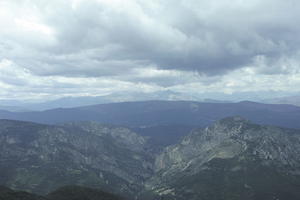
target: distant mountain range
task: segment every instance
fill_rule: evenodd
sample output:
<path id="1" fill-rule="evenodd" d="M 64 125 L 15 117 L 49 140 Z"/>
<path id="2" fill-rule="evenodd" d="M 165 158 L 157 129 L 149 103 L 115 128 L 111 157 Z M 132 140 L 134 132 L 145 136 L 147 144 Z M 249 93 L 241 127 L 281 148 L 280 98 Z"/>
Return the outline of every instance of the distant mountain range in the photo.
<path id="1" fill-rule="evenodd" d="M 299 106 L 300 104 L 300 93 L 287 94 L 273 91 L 267 92 L 242 92 L 231 94 L 216 93 L 192 94 L 181 92 L 177 92 L 170 90 L 162 90 L 164 91 L 148 92 L 117 92 L 105 95 L 97 96 L 68 96 L 54 99 L 34 100 L 8 100 L 0 99 L 0 109 L 14 112 L 33 111 L 40 111 L 59 108 L 69 108 L 86 106 L 98 104 L 102 104 L 126 102 L 149 101 L 194 101 L 206 103 L 229 103 L 243 101 L 245 100 L 270 104 L 289 104 Z"/>
<path id="2" fill-rule="evenodd" d="M 76 200 L 81 199 L 93 200 L 100 199 L 102 193 L 97 190 L 74 186 L 61 189 L 47 195 L 50 192 L 66 185 L 78 185 L 101 189 L 107 192 L 120 195 L 127 199 L 148 200 L 164 199 L 169 200 L 200 200 L 272 200 L 276 199 L 291 200 L 300 200 L 300 130 L 255 124 L 240 117 L 229 117 L 218 121 L 203 129 L 195 129 L 177 143 L 158 152 L 153 151 L 154 146 L 148 143 L 148 139 L 120 126 L 103 125 L 95 122 L 83 122 L 69 123 L 62 125 L 44 125 L 26 122 L 6 120 L 0 120 L 0 185 L 4 185 L 14 189 L 37 193 L 44 196 L 34 195 L 32 199 L 42 200 L 46 198 L 62 200 Z M 0 190 L 0 197 L 12 194 L 19 195 L 6 188 Z M 21 193 L 28 199 L 28 193 Z M 111 200 L 118 198 L 110 196 Z"/>
<path id="3" fill-rule="evenodd" d="M 6 106 L 0 105 L 0 110 L 4 110 L 12 112 L 24 112 L 33 111 L 31 110 L 27 110 L 26 108 L 15 106 Z"/>
<path id="4" fill-rule="evenodd" d="M 0 100 L 0 109 L 2 109 L 15 112 L 15 111 L 19 112 L 26 111 L 39 111 L 52 109 L 59 108 L 68 108 L 84 106 L 92 105 L 97 104 L 111 103 L 135 101 L 158 100 L 180 100 L 184 99 L 189 100 L 205 101 L 206 102 L 210 101 L 217 102 L 223 102 L 218 100 L 208 99 L 203 100 L 194 96 L 191 96 L 180 93 L 167 90 L 168 91 L 163 91 L 147 93 L 141 92 L 120 92 L 107 95 L 99 96 L 92 96 L 64 97 L 53 100 L 45 100 L 41 102 L 23 101 L 19 101 L 15 100 L 11 101 L 7 100 Z"/>
<path id="5" fill-rule="evenodd" d="M 256 123 L 275 125 L 291 128 L 300 128 L 300 107 L 289 105 L 279 105 L 265 104 L 246 101 L 237 103 L 205 103 L 189 101 L 146 101 L 144 102 L 131 102 L 104 104 L 72 108 L 62 108 L 43 111 L 27 112 L 20 112 L 18 113 L 6 111 L 0 111 L 0 119 L 7 119 L 29 121 L 40 123 L 51 124 L 63 123 L 73 121 L 95 121 L 103 123 L 113 124 L 131 127 L 148 127 L 170 125 L 180 125 L 202 127 L 206 126 L 222 118 L 237 115 L 247 118 Z"/>
<path id="6" fill-rule="evenodd" d="M 274 104 L 289 104 L 293 105 L 300 106 L 300 96 L 290 96 L 286 97 L 283 97 L 270 99 L 266 99 L 261 102 L 267 103 Z"/>

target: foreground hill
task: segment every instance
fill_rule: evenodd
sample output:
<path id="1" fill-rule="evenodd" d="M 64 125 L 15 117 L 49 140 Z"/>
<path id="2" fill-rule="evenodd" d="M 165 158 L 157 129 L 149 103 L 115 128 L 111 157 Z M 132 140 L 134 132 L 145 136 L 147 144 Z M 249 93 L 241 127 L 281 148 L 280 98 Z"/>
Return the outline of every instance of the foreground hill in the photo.
<path id="1" fill-rule="evenodd" d="M 110 193 L 102 191 L 103 190 L 89 188 L 78 186 L 67 186 L 60 188 L 55 191 L 52 192 L 45 196 L 39 196 L 31 193 L 20 191 L 15 191 L 10 189 L 6 187 L 0 186 L 0 200 L 122 200 L 122 198 Z"/>
<path id="2" fill-rule="evenodd" d="M 3 186 L 0 186 L 0 200 L 48 200 L 44 197 L 40 196 L 26 192 L 20 191 L 15 191 Z"/>
<path id="3" fill-rule="evenodd" d="M 90 188 L 79 186 L 66 186 L 61 188 L 60 188 L 53 192 L 49 193 L 46 197 L 50 200 L 121 200 L 124 199 L 116 195 L 97 189 Z"/>
<path id="4" fill-rule="evenodd" d="M 91 106 L 63 109 L 56 109 L 39 112 L 30 112 L 16 113 L 4 111 L 0 111 L 0 118 L 6 119 L 30 121 L 49 124 L 62 123 L 72 121 L 97 121 L 103 123 L 114 124 L 132 127 L 143 127 L 167 125 L 177 125 L 200 126 L 204 127 L 216 121 L 225 117 L 238 115 L 246 118 L 256 123 L 274 125 L 292 128 L 300 128 L 300 107 L 289 105 L 281 105 L 263 104 L 251 102 L 229 103 L 206 103 L 183 101 L 147 101 L 145 102 L 133 102 L 121 103 L 103 104 Z"/>
<path id="5" fill-rule="evenodd" d="M 285 129 L 269 126 L 263 126 L 252 123 L 239 117 L 232 117 L 224 119 L 205 129 L 196 130 L 182 140 L 180 144 L 169 147 L 160 155 L 156 158 L 156 172 L 154 177 L 148 181 L 146 185 L 148 189 L 154 191 L 167 199 L 212 200 L 249 200 L 293 200 L 300 199 L 300 131 Z"/>

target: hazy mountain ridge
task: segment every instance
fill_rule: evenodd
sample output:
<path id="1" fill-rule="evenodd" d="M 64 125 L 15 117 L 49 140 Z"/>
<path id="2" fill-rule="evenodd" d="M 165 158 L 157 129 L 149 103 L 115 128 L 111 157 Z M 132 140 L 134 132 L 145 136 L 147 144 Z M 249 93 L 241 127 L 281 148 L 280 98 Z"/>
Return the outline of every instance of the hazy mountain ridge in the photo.
<path id="1" fill-rule="evenodd" d="M 64 109 L 56 109 L 39 112 L 30 112 L 16 113 L 0 111 L 0 118 L 5 119 L 19 120 L 50 124 L 63 123 L 73 121 L 95 121 L 110 124 L 115 124 L 123 126 L 136 127 L 144 127 L 170 125 L 184 125 L 200 127 L 204 127 L 211 124 L 216 121 L 225 117 L 238 115 L 260 124 L 267 124 L 291 128 L 300 128 L 300 107 L 289 105 L 280 105 L 264 104 L 246 101 L 237 103 L 205 103 L 186 101 L 147 101 L 145 102 L 131 102 L 106 104 Z"/>
<path id="2" fill-rule="evenodd" d="M 168 90 L 166 91 L 161 91 L 148 93 L 142 92 L 120 92 L 107 95 L 99 96 L 74 96 L 64 97 L 53 100 L 46 100 L 39 102 L 33 102 L 27 101 L 29 102 L 18 101 L 0 100 L 0 108 L 11 111 L 18 111 L 18 112 L 27 110 L 38 111 L 60 108 L 67 108 L 87 106 L 92 105 L 99 104 L 103 104 L 123 102 L 150 101 L 148 100 L 181 100 L 185 99 L 194 100 L 200 100 L 200 98 Z M 214 101 L 216 100 L 210 99 L 204 99 L 204 101 Z M 19 109 L 18 106 L 22 106 Z"/>
<path id="3" fill-rule="evenodd" d="M 299 93 L 291 93 L 291 94 L 273 91 L 265 92 L 237 92 L 233 94 L 216 93 L 190 94 L 182 92 L 177 92 L 170 90 L 162 90 L 164 91 L 148 92 L 127 92 L 117 92 L 100 96 L 67 96 L 54 99 L 44 99 L 36 100 L 32 99 L 24 100 L 10 100 L 0 99 L 0 109 L 16 112 L 29 111 L 41 111 L 59 108 L 67 108 L 80 107 L 99 104 L 104 104 L 128 102 L 149 101 L 195 101 L 205 103 L 227 103 L 243 101 L 247 100 L 250 101 L 274 104 L 289 104 L 299 106 Z"/>
<path id="4" fill-rule="evenodd" d="M 277 104 L 289 104 L 291 105 L 300 106 L 300 96 L 286 96 L 288 97 L 283 97 L 268 99 L 263 100 L 262 102 L 266 103 Z"/>

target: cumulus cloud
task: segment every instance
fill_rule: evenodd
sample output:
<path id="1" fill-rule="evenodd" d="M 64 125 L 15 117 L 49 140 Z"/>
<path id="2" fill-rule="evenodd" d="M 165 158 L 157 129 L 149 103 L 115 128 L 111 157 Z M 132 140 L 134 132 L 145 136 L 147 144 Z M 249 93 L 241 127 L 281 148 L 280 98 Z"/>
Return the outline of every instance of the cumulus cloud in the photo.
<path id="1" fill-rule="evenodd" d="M 150 92 L 161 90 L 161 86 L 150 85 L 140 82 L 132 82 L 112 78 L 82 77 L 49 76 L 39 76 L 34 74 L 10 60 L 4 59 L 0 61 L 0 89 L 1 87 L 0 93 L 1 99 L 41 100 L 45 99 L 49 100 L 67 96 L 101 96 L 122 91 L 135 92 L 139 91 Z"/>
<path id="2" fill-rule="evenodd" d="M 83 84 L 95 90 L 97 84 L 105 89 L 93 93 L 104 93 L 117 90 L 125 90 L 132 87 L 136 89 L 148 87 L 151 91 L 167 88 L 195 87 L 195 90 L 207 91 L 212 90 L 224 92 L 232 92 L 242 90 L 263 90 L 263 85 L 270 81 L 268 88 L 279 90 L 288 90 L 299 81 L 295 76 L 299 75 L 300 48 L 300 28 L 296 21 L 300 16 L 300 3 L 295 0 L 267 0 L 263 1 L 255 0 L 250 1 L 240 0 L 190 0 L 166 1 L 158 0 L 147 1 L 141 0 L 54 0 L 50 1 L 42 0 L 1 0 L 0 5 L 0 51 L 1 65 L 0 88 L 13 87 L 18 88 L 26 86 L 28 90 L 48 94 L 53 94 L 49 88 L 61 88 L 61 94 L 74 94 L 80 90 L 82 94 L 92 94 L 79 85 Z M 106 82 L 114 84 L 106 87 Z M 273 82 L 274 77 L 279 81 Z M 290 84 L 283 80 L 289 80 Z M 69 88 L 78 88 L 73 90 Z"/>

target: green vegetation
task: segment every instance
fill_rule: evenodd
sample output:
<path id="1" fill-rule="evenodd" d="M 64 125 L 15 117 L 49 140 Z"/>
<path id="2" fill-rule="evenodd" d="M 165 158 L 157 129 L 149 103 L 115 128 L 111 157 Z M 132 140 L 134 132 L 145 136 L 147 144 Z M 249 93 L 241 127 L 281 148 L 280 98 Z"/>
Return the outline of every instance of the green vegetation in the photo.
<path id="1" fill-rule="evenodd" d="M 5 187 L 1 186 L 0 187 L 0 200 L 49 200 L 44 197 L 33 194 L 31 194 L 27 192 L 19 191 L 15 191 Z"/>
<path id="2" fill-rule="evenodd" d="M 122 198 L 117 196 L 110 193 L 105 192 L 101 190 L 97 189 L 88 188 L 79 186 L 66 186 L 64 187 L 59 189 L 47 195 L 48 200 L 121 200 Z"/>
<path id="3" fill-rule="evenodd" d="M 175 177 L 171 186 L 171 188 L 175 188 L 176 193 L 170 197 L 170 195 L 166 195 L 165 199 L 171 198 L 195 200 L 199 199 L 204 200 L 272 200 L 276 199 L 283 200 L 295 200 L 300 199 L 300 176 L 278 171 L 275 166 L 271 166 L 261 165 L 262 161 L 257 158 L 251 157 L 253 158 L 246 157 L 246 159 L 240 159 L 236 158 L 230 159 L 223 159 L 215 158 L 206 164 L 206 169 L 201 171 L 198 173 L 190 176 L 182 175 Z"/>
<path id="4" fill-rule="evenodd" d="M 1 186 L 0 187 L 0 200 L 122 200 L 123 198 L 117 196 L 107 192 L 105 192 L 101 190 L 78 186 L 67 186 L 60 188 L 44 197 L 33 194 L 27 192 L 19 191 L 15 191 L 5 187 Z"/>

